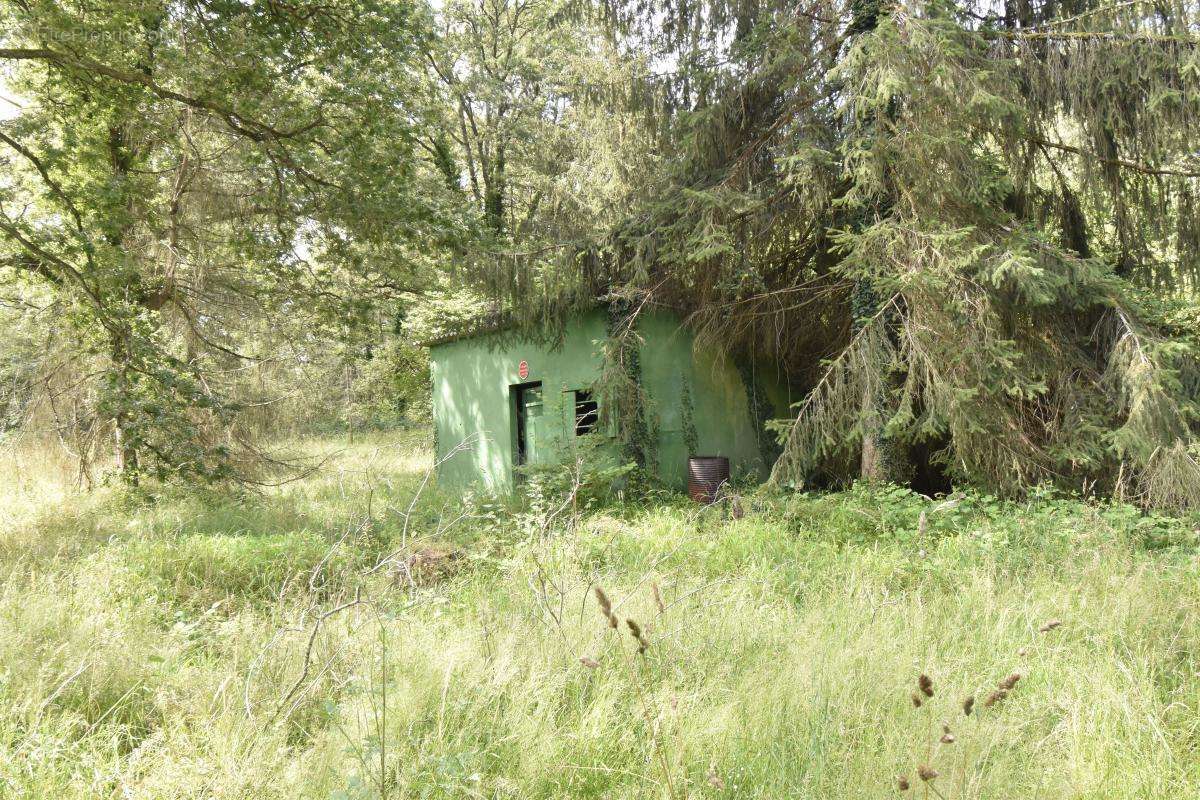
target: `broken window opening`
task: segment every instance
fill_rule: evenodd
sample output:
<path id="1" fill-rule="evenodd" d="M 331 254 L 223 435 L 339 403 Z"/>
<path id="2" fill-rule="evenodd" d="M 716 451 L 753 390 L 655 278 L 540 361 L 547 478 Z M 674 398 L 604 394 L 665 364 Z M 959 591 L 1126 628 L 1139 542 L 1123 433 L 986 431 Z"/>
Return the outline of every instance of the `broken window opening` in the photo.
<path id="1" fill-rule="evenodd" d="M 575 390 L 574 395 L 574 431 L 576 436 L 583 436 L 593 432 L 598 424 L 598 406 L 590 390 Z"/>

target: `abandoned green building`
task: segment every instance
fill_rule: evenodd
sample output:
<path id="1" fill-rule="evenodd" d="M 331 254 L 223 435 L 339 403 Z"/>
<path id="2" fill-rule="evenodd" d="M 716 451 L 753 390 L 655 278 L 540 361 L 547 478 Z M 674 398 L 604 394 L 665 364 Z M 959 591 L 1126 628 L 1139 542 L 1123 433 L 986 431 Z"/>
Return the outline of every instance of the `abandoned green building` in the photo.
<path id="1" fill-rule="evenodd" d="M 499 493 L 513 489 L 520 466 L 550 466 L 571 461 L 584 435 L 618 451 L 614 426 L 605 424 L 595 385 L 601 372 L 601 344 L 608 335 L 608 315 L 601 309 L 575 316 L 554 341 L 504 330 L 439 340 L 430 343 L 432 399 L 439 481 L 443 486 L 466 487 L 472 485 Z M 786 416 L 792 399 L 774 371 L 694 348 L 694 339 L 672 314 L 651 311 L 638 319 L 640 380 L 646 407 L 647 470 L 665 484 L 681 488 L 687 481 L 687 460 L 690 455 L 727 456 L 733 476 L 763 476 L 775 457 L 775 437 L 763 428 L 766 420 Z M 448 457 L 464 441 L 470 445 Z"/>

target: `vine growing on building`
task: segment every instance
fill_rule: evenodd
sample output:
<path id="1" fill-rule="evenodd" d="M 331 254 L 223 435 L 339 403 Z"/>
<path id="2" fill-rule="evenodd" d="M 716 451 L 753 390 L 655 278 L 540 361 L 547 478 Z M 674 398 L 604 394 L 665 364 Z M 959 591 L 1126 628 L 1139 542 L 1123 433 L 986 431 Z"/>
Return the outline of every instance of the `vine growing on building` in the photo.
<path id="1" fill-rule="evenodd" d="M 608 338 L 602 343 L 602 361 L 601 372 L 595 386 L 600 402 L 600 411 L 613 426 L 625 457 L 644 469 L 652 467 L 656 459 L 655 436 L 650 422 L 649 401 L 643 385 L 640 352 L 642 341 L 636 327 L 636 320 L 640 309 L 615 299 L 608 307 L 607 328 Z"/>
<path id="2" fill-rule="evenodd" d="M 695 422 L 695 411 L 690 382 L 686 374 L 681 376 L 681 394 L 680 401 L 682 437 L 688 456 L 694 456 L 699 454 L 699 447 L 698 434 Z"/>

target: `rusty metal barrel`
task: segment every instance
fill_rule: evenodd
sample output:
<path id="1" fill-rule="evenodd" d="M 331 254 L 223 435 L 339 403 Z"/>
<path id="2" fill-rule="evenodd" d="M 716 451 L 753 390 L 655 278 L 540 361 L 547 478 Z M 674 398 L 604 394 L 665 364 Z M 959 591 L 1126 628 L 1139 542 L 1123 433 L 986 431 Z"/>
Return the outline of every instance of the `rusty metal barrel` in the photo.
<path id="1" fill-rule="evenodd" d="M 693 456 L 688 458 L 688 491 L 690 498 L 699 503 L 710 504 L 715 501 L 721 485 L 729 481 L 730 471 L 729 458 L 720 456 Z"/>

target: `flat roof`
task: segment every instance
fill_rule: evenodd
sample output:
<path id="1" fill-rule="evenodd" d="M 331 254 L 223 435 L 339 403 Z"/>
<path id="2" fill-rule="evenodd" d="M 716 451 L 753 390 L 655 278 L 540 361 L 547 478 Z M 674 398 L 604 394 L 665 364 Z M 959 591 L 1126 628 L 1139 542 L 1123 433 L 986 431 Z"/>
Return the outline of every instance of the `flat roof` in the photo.
<path id="1" fill-rule="evenodd" d="M 433 347 L 490 334 L 516 330 L 520 325 L 511 311 L 490 313 L 461 324 L 457 330 L 423 340 L 420 344 L 427 347 Z M 603 306 L 605 300 L 599 299 L 584 307 L 564 309 L 563 321 L 590 313 Z M 532 338 L 544 333 L 549 329 L 553 330 L 554 326 L 544 318 L 539 322 L 528 326 L 527 332 Z M 555 316 L 551 313 L 550 320 Z"/>
<path id="2" fill-rule="evenodd" d="M 455 331 L 446 333 L 439 336 L 423 340 L 420 344 L 427 347 L 433 347 L 511 329 L 515 324 L 509 319 L 496 319 L 482 318 L 466 325 Z"/>

